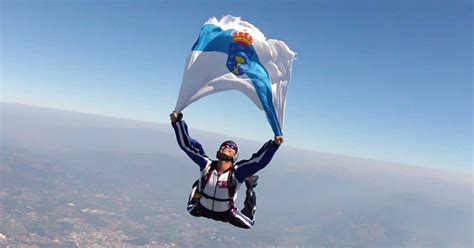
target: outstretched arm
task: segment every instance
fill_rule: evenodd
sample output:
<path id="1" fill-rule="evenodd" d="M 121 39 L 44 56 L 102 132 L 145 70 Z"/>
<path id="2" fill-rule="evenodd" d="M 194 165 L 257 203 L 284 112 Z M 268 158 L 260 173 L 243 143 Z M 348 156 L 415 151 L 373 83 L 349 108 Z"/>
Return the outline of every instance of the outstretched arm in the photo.
<path id="1" fill-rule="evenodd" d="M 247 177 L 251 176 L 257 172 L 265 167 L 271 160 L 277 150 L 283 141 L 283 136 L 277 136 L 274 140 L 270 140 L 264 144 L 258 152 L 253 154 L 250 159 L 240 161 L 235 164 L 235 174 L 238 181 L 242 183 Z"/>
<path id="2" fill-rule="evenodd" d="M 198 141 L 193 139 L 189 136 L 188 129 L 187 125 L 183 119 L 182 121 L 182 113 L 173 112 L 170 116 L 172 125 L 175 132 L 176 137 L 178 144 L 183 151 L 200 167 L 200 170 L 203 170 L 207 164 L 211 162 L 211 161 L 205 153 L 201 145 Z"/>

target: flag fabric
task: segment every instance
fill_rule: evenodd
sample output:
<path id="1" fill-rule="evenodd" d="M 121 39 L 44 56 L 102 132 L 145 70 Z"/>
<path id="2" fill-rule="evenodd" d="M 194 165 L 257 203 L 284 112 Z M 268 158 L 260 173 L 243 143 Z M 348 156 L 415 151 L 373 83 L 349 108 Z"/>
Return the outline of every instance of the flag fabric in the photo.
<path id="1" fill-rule="evenodd" d="M 260 110 L 265 111 L 267 119 L 275 135 L 283 135 L 282 130 L 284 122 L 284 117 L 287 89 L 291 74 L 292 64 L 296 55 L 283 41 L 272 39 L 266 39 L 263 33 L 251 24 L 240 19 L 240 17 L 226 16 L 219 20 L 212 18 L 203 25 L 198 39 L 193 46 L 191 54 L 188 56 L 179 95 L 176 106 L 175 111 L 180 112 L 190 104 L 208 95 L 229 90 L 237 90 L 248 96 Z"/>

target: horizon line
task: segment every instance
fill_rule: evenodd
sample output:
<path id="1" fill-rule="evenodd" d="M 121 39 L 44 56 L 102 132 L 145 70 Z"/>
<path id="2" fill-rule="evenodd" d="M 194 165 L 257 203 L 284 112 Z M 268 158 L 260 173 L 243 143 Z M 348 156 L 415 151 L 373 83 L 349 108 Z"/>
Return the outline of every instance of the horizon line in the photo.
<path id="1" fill-rule="evenodd" d="M 474 176 L 472 169 L 467 171 L 442 168 L 424 165 L 413 164 L 400 162 L 396 162 L 367 157 L 348 155 L 343 154 L 339 153 L 327 152 L 302 148 L 295 146 L 289 145 L 284 146 L 286 147 L 305 152 L 315 152 L 317 153 L 335 156 L 342 156 L 342 157 L 369 161 L 374 162 L 379 162 L 388 164 L 392 165 L 414 167 L 433 170 L 443 172 L 447 172 L 459 174 L 470 174 Z M 164 123 L 147 120 L 140 120 L 127 117 L 110 115 L 95 113 L 85 112 L 78 110 L 67 109 L 58 107 L 47 106 L 41 105 L 36 105 L 25 103 L 0 100 L 0 104 L 13 104 L 26 106 L 31 107 L 48 109 L 61 111 L 70 112 L 78 114 L 89 115 L 98 117 L 102 117 L 126 121 L 138 122 L 139 123 L 154 125 L 163 125 L 161 126 L 169 125 L 169 123 Z M 233 136 L 217 132 L 193 128 L 191 128 L 199 132 L 202 132 L 224 136 L 237 138 L 243 140 L 251 142 L 258 142 L 260 141 L 247 138 L 241 138 L 237 136 Z"/>

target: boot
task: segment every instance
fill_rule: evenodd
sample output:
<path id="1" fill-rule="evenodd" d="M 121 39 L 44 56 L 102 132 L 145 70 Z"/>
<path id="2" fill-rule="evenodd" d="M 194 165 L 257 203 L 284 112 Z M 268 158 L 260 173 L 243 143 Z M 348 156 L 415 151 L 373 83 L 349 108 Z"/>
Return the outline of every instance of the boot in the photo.
<path id="1" fill-rule="evenodd" d="M 248 176 L 245 180 L 245 182 L 247 189 L 247 190 L 251 190 L 257 186 L 257 181 L 259 177 L 258 175 L 254 175 L 249 177 Z"/>

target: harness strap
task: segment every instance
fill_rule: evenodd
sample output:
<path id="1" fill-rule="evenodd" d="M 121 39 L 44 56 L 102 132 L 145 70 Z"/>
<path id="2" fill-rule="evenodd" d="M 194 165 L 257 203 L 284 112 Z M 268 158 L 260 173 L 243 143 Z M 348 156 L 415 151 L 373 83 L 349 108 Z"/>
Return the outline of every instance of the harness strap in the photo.
<path id="1" fill-rule="evenodd" d="M 237 184 L 236 179 L 234 175 L 234 171 L 233 168 L 230 172 L 228 179 L 228 185 L 230 185 L 230 187 L 228 189 L 229 196 L 231 203 L 230 201 L 231 208 L 233 208 L 235 207 L 234 198 L 236 191 Z"/>
<path id="2" fill-rule="evenodd" d="M 205 168 L 201 176 L 201 178 L 199 181 L 200 186 L 199 189 L 200 192 L 203 192 L 205 187 L 209 181 L 213 170 L 215 169 L 217 165 L 217 161 L 212 161 L 212 162 L 209 166 L 205 167 Z"/>
<path id="3" fill-rule="evenodd" d="M 211 199 L 213 200 L 223 202 L 230 201 L 233 199 L 221 199 L 210 196 L 203 192 L 202 191 L 202 196 L 204 196 L 206 198 Z"/>

